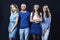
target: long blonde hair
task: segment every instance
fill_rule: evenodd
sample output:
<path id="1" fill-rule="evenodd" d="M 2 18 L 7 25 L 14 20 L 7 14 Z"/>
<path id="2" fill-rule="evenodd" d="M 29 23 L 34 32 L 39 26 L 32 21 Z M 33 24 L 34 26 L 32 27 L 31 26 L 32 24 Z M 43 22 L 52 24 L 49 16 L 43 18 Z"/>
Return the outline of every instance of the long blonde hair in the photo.
<path id="1" fill-rule="evenodd" d="M 47 5 L 42 6 L 45 7 L 46 7 L 47 11 L 46 9 L 46 17 L 48 17 L 52 14 L 50 14 L 50 10 Z"/>
<path id="2" fill-rule="evenodd" d="M 12 5 L 17 9 L 14 11 L 19 12 L 18 6 L 15 4 L 11 4 L 10 7 L 10 12 L 13 12 L 11 8 Z"/>

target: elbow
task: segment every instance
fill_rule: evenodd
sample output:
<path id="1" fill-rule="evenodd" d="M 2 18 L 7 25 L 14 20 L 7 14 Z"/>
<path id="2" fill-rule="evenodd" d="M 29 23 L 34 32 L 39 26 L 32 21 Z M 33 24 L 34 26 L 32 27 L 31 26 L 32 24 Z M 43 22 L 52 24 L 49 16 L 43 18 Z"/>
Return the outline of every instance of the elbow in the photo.
<path id="1" fill-rule="evenodd" d="M 30 18 L 30 22 L 33 22 L 33 20 L 31 16 Z"/>
<path id="2" fill-rule="evenodd" d="M 40 17 L 40 22 L 42 22 L 42 17 Z"/>
<path id="3" fill-rule="evenodd" d="M 18 22 L 16 22 L 15 25 L 18 25 Z"/>
<path id="4" fill-rule="evenodd" d="M 32 19 L 30 19 L 30 22 L 32 22 Z"/>
<path id="5" fill-rule="evenodd" d="M 29 21 L 32 22 L 32 20 Z"/>
<path id="6" fill-rule="evenodd" d="M 41 23 L 43 19 L 41 17 Z"/>

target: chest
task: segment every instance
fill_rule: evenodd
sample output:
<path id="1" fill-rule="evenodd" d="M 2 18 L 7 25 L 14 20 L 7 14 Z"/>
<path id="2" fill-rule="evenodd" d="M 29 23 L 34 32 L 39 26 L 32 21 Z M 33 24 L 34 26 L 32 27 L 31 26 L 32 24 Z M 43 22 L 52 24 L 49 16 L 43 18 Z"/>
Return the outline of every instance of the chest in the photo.
<path id="1" fill-rule="evenodd" d="M 39 19 L 39 15 L 35 13 L 33 17 L 33 19 Z"/>
<path id="2" fill-rule="evenodd" d="M 46 23 L 49 22 L 49 16 L 48 18 L 46 17 L 44 18 Z"/>
<path id="3" fill-rule="evenodd" d="M 10 16 L 10 20 L 15 20 L 16 19 L 15 14 L 13 14 Z"/>
<path id="4" fill-rule="evenodd" d="M 23 19 L 28 19 L 29 18 L 29 14 L 27 13 L 20 13 L 20 18 Z"/>

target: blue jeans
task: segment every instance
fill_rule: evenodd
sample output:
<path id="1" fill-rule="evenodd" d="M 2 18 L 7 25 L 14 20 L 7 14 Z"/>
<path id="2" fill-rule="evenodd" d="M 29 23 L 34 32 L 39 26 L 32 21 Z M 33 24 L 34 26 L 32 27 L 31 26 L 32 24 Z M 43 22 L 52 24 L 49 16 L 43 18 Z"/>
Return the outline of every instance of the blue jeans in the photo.
<path id="1" fill-rule="evenodd" d="M 29 28 L 25 28 L 23 29 L 19 29 L 20 39 L 21 40 L 28 40 L 29 30 Z"/>
<path id="2" fill-rule="evenodd" d="M 48 40 L 49 33 L 50 29 L 49 29 L 45 32 L 47 33 L 44 33 L 42 30 L 42 34 L 43 34 L 45 35 L 42 35 L 42 40 Z"/>

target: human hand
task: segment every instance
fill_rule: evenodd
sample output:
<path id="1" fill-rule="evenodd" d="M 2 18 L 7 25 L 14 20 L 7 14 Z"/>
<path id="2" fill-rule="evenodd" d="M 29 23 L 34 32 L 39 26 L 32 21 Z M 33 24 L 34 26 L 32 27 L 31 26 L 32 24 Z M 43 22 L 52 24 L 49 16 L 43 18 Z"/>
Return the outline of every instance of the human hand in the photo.
<path id="1" fill-rule="evenodd" d="M 9 33 L 12 33 L 13 31 L 13 29 L 9 30 Z"/>
<path id="2" fill-rule="evenodd" d="M 44 30 L 44 32 L 45 34 L 47 30 Z"/>

